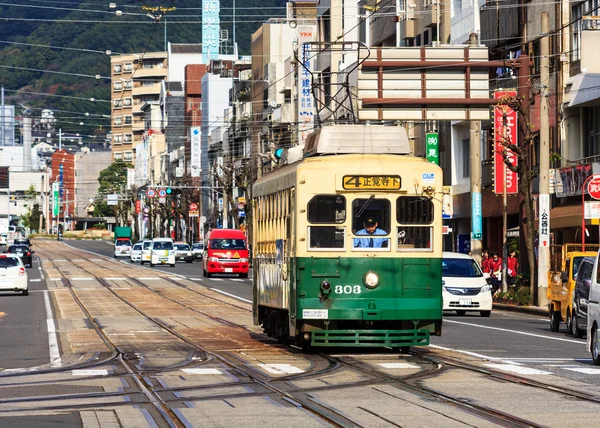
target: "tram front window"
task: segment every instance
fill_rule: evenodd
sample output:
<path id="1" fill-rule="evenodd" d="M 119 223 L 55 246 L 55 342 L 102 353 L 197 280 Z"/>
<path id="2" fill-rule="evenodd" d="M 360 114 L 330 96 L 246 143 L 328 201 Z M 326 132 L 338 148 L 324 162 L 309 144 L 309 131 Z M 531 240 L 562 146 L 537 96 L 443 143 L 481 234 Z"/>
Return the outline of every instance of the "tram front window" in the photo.
<path id="1" fill-rule="evenodd" d="M 346 218 L 346 200 L 344 196 L 338 195 L 324 195 L 315 195 L 309 202 L 307 208 L 307 217 L 309 224 L 309 250 L 338 249 L 345 249 L 345 227 L 336 225 L 345 222 Z"/>
<path id="2" fill-rule="evenodd" d="M 375 249 L 390 248 L 390 239 L 384 236 L 389 235 L 390 227 L 390 201 L 386 199 L 372 197 L 368 198 L 358 198 L 352 201 L 352 221 L 353 234 L 360 237 L 353 238 L 353 248 L 370 250 Z"/>

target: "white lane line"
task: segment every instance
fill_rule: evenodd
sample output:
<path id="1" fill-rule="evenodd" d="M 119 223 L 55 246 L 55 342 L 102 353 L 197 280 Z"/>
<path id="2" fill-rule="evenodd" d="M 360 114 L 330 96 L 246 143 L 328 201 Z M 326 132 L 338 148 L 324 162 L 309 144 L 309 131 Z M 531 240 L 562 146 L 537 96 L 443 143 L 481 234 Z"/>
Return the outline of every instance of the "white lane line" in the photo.
<path id="1" fill-rule="evenodd" d="M 444 319 L 444 322 L 469 326 L 505 332 L 512 333 L 539 338 L 560 341 L 579 344 L 586 346 L 586 341 L 581 341 L 543 335 L 532 333 L 524 332 L 496 327 L 486 326 L 469 323 Z"/>
<path id="2" fill-rule="evenodd" d="M 289 364 L 258 364 L 258 366 L 262 368 L 268 372 L 272 374 L 294 374 L 303 373 L 304 371 L 296 367 Z"/>
<path id="3" fill-rule="evenodd" d="M 59 278 L 50 278 L 51 281 L 60 281 L 61 280 L 60 276 Z"/>
<path id="4" fill-rule="evenodd" d="M 31 279 L 28 281 L 33 282 L 41 282 L 41 279 Z"/>
<path id="5" fill-rule="evenodd" d="M 600 374 L 600 369 L 596 368 L 583 368 L 565 367 L 561 367 L 567 370 L 591 375 L 596 375 Z"/>
<path id="6" fill-rule="evenodd" d="M 102 279 L 106 280 L 117 281 L 125 280 L 127 278 L 123 277 L 105 277 Z"/>
<path id="7" fill-rule="evenodd" d="M 505 359 L 503 358 L 493 357 L 473 352 L 445 347 L 430 344 L 429 347 L 442 350 L 460 353 L 482 359 L 492 361 L 504 361 Z"/>
<path id="8" fill-rule="evenodd" d="M 209 288 L 212 290 L 217 292 L 228 296 L 234 298 L 248 303 L 252 303 L 252 301 L 242 298 L 226 292 L 213 288 Z"/>
<path id="9" fill-rule="evenodd" d="M 94 278 L 90 277 L 74 277 L 70 279 L 72 280 L 70 281 L 87 281 L 94 280 Z"/>
<path id="10" fill-rule="evenodd" d="M 187 279 L 186 277 L 182 276 L 176 276 L 178 277 L 173 276 L 172 277 L 168 277 L 169 280 L 183 280 Z"/>
<path id="11" fill-rule="evenodd" d="M 142 280 L 159 280 L 162 278 L 158 277 L 140 277 L 137 279 Z"/>
<path id="12" fill-rule="evenodd" d="M 210 278 L 211 281 L 219 281 L 217 282 L 223 281 L 223 279 L 217 278 Z"/>
<path id="13" fill-rule="evenodd" d="M 391 369 L 419 369 L 420 367 L 416 365 L 412 364 L 404 363 L 380 363 L 378 364 L 384 368 Z"/>
<path id="14" fill-rule="evenodd" d="M 235 278 L 237 279 L 232 279 L 232 281 L 239 282 L 243 282 L 243 279 Z"/>
<path id="15" fill-rule="evenodd" d="M 198 278 L 190 277 L 189 280 L 198 281 L 202 281 L 202 278 Z"/>
<path id="16" fill-rule="evenodd" d="M 550 375 L 553 373 L 516 365 L 508 364 L 497 364 L 491 363 L 493 364 L 483 364 L 487 367 L 507 372 L 515 373 L 525 375 Z"/>
<path id="17" fill-rule="evenodd" d="M 75 376 L 106 376 L 109 374 L 107 369 L 80 369 L 78 370 L 72 370 L 72 375 Z"/>
<path id="18" fill-rule="evenodd" d="M 48 292 L 44 290 L 44 299 L 47 318 L 47 323 L 49 346 L 49 351 L 51 366 L 54 367 L 58 367 L 62 366 L 58 343 L 53 314 Z"/>
<path id="19" fill-rule="evenodd" d="M 223 374 L 220 370 L 216 369 L 206 368 L 189 368 L 185 369 L 181 369 L 181 372 L 182 371 L 189 374 L 210 375 L 214 374 L 219 375 Z"/>
<path id="20" fill-rule="evenodd" d="M 86 260 L 80 259 L 73 259 L 72 262 L 82 262 Z"/>

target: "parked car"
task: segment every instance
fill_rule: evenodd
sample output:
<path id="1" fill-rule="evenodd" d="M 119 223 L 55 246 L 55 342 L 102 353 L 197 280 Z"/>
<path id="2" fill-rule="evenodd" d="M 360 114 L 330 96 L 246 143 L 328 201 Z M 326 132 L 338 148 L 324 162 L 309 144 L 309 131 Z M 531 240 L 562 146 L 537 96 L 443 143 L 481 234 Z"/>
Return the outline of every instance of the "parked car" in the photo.
<path id="1" fill-rule="evenodd" d="M 175 265 L 175 254 L 173 240 L 169 238 L 156 238 L 152 240 L 151 249 L 151 257 L 150 266 L 152 267 L 158 264 L 168 264 L 172 267 L 176 266 Z"/>
<path id="2" fill-rule="evenodd" d="M 143 242 L 140 241 L 135 244 L 134 245 L 131 250 L 130 255 L 130 262 L 134 263 L 139 261 L 140 263 L 142 254 Z"/>
<path id="3" fill-rule="evenodd" d="M 591 257 L 585 257 L 581 262 L 577 273 L 573 298 L 573 303 L 571 327 L 570 333 L 577 338 L 581 338 L 585 334 L 587 327 L 588 310 L 592 273 L 594 266 L 595 258 Z"/>
<path id="4" fill-rule="evenodd" d="M 130 256 L 131 249 L 132 245 L 131 239 L 127 238 L 117 238 L 115 241 L 114 253 L 114 257 L 117 258 L 120 256 Z"/>
<path id="5" fill-rule="evenodd" d="M 175 257 L 176 261 L 184 261 L 187 263 L 192 263 L 194 259 L 194 256 L 190 247 L 187 243 L 183 242 L 174 242 Z"/>
<path id="6" fill-rule="evenodd" d="M 1 233 L 0 236 L 0 245 L 7 245 L 8 241 L 8 234 L 6 233 Z"/>
<path id="7" fill-rule="evenodd" d="M 150 263 L 151 261 L 151 254 L 152 240 L 143 240 L 142 243 L 141 259 L 140 262 L 143 266 L 146 262 Z"/>
<path id="8" fill-rule="evenodd" d="M 28 275 L 21 259 L 16 254 L 0 254 L 0 290 L 17 292 L 21 291 L 23 295 L 28 295 Z"/>
<path id="9" fill-rule="evenodd" d="M 443 308 L 444 311 L 454 310 L 460 316 L 464 315 L 468 311 L 478 311 L 482 317 L 490 317 L 492 308 L 492 286 L 488 283 L 489 279 L 485 278 L 481 269 L 475 260 L 467 254 L 447 252 L 443 252 L 442 259 L 442 286 Z"/>
<path id="10" fill-rule="evenodd" d="M 600 252 L 593 258 L 594 262 L 591 274 L 588 304 L 587 333 L 587 346 L 591 353 L 593 362 L 596 365 L 600 365 L 600 334 L 598 330 L 600 326 Z"/>
<path id="11" fill-rule="evenodd" d="M 20 245 L 27 245 L 30 249 L 32 247 L 30 240 L 27 238 L 20 238 L 14 240 L 13 244 Z"/>
<path id="12" fill-rule="evenodd" d="M 202 243 L 197 242 L 192 244 L 192 252 L 196 260 L 201 260 L 204 252 L 204 244 Z"/>
<path id="13" fill-rule="evenodd" d="M 232 273 L 237 274 L 242 278 L 247 278 L 249 266 L 248 259 L 248 246 L 246 236 L 242 231 L 234 229 L 216 229 L 209 232 L 207 240 L 206 254 L 203 258 L 203 275 L 209 277 L 214 273 Z"/>
<path id="14" fill-rule="evenodd" d="M 21 258 L 22 261 L 25 266 L 30 267 L 32 266 L 32 252 L 27 245 L 19 244 L 11 245 L 7 248 L 7 253 L 16 255 Z"/>

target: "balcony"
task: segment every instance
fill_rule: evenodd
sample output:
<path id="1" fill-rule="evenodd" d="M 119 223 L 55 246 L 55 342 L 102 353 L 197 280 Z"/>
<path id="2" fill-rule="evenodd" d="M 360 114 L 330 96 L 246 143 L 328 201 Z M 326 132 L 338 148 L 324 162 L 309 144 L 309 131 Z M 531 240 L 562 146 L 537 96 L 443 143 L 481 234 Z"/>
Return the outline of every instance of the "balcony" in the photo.
<path id="1" fill-rule="evenodd" d="M 167 77 L 167 68 L 163 67 L 153 67 L 145 68 L 139 67 L 133 75 L 134 80 L 138 79 L 149 78 L 158 78 L 162 79 Z"/>
<path id="2" fill-rule="evenodd" d="M 132 131 L 135 132 L 144 131 L 145 129 L 145 121 L 142 119 L 137 119 L 133 121 L 132 126 Z"/>
<path id="3" fill-rule="evenodd" d="M 161 84 L 159 83 L 149 84 L 143 85 L 137 82 L 134 86 L 132 93 L 133 93 L 133 96 L 152 95 L 159 95 L 161 90 Z"/>
<path id="4" fill-rule="evenodd" d="M 426 7 L 421 11 L 420 18 L 424 27 L 436 27 L 439 22 L 438 6 L 435 2 Z"/>

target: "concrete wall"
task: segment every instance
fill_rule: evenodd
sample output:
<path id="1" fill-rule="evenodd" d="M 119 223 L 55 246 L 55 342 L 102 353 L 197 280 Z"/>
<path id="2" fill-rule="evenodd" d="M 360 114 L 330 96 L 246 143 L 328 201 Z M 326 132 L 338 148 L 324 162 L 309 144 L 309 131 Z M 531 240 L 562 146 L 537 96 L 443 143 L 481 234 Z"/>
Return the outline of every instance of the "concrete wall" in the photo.
<path id="1" fill-rule="evenodd" d="M 105 151 L 101 152 L 93 152 L 81 153 L 77 155 L 76 168 L 76 205 L 75 209 L 77 217 L 86 217 L 88 213 L 84 210 L 89 203 L 89 199 L 97 196 L 99 187 L 98 177 L 101 171 L 110 166 L 112 160 L 110 151 Z"/>

